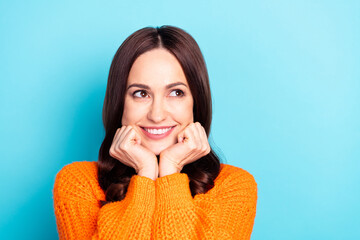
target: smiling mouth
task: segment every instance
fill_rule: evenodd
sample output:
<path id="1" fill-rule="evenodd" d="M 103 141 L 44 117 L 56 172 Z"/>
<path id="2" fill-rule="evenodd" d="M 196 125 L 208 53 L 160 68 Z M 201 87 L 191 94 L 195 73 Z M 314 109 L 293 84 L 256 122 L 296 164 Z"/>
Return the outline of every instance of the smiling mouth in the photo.
<path id="1" fill-rule="evenodd" d="M 165 133 L 172 129 L 174 127 L 161 128 L 155 129 L 157 128 L 147 128 L 143 127 L 144 130 L 151 134 L 158 135 L 164 134 Z"/>
<path id="2" fill-rule="evenodd" d="M 163 127 L 141 127 L 141 128 L 145 134 L 147 136 L 153 139 L 159 139 L 168 136 L 176 126 L 165 126 Z"/>

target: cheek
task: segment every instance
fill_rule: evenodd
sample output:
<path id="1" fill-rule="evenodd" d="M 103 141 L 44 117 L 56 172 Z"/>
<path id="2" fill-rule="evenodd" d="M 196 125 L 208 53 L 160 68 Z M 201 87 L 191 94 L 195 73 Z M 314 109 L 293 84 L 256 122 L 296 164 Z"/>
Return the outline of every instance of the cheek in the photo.
<path id="1" fill-rule="evenodd" d="M 193 114 L 193 102 L 191 101 L 185 101 L 187 102 L 173 104 L 171 107 L 172 115 L 175 116 L 176 119 L 183 124 L 185 124 L 190 123 L 194 121 Z"/>
<path id="2" fill-rule="evenodd" d="M 134 106 L 134 104 L 129 101 L 125 100 L 124 109 L 122 119 L 122 125 L 128 125 L 136 123 L 141 117 L 141 111 L 138 111 L 138 108 Z"/>

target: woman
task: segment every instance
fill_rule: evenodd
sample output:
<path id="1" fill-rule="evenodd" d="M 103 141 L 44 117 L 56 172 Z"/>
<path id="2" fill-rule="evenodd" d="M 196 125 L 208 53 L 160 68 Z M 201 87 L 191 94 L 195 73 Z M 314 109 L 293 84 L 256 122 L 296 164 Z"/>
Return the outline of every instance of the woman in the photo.
<path id="1" fill-rule="evenodd" d="M 218 158 L 211 149 L 208 142 L 211 120 L 211 96 L 207 71 L 204 59 L 196 42 L 187 32 L 175 27 L 163 26 L 159 28 L 143 28 L 130 35 L 119 48 L 111 64 L 103 110 L 103 119 L 106 135 L 100 149 L 98 162 L 75 162 L 66 166 L 57 174 L 54 189 L 54 207 L 60 239 L 250 239 L 256 211 L 257 187 L 253 177 L 246 171 L 231 165 L 221 164 Z"/>

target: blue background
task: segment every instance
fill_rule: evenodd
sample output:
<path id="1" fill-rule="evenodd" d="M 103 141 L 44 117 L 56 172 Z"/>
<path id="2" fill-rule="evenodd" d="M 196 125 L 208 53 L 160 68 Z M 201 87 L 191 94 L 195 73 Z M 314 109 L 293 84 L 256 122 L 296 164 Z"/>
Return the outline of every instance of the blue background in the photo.
<path id="1" fill-rule="evenodd" d="M 202 50 L 207 63 L 212 88 L 214 111 L 211 137 L 224 162 L 244 168 L 253 174 L 258 184 L 258 206 L 252 239 L 360 239 L 360 233 L 360 176 L 360 1 L 175 1 L 13 1 L 0 1 L 0 150 L 1 154 L 0 187 L 0 239 L 56 239 L 57 235 L 52 196 L 52 189 L 56 173 L 66 164 L 76 161 L 95 161 L 104 135 L 101 119 L 101 114 L 108 73 L 112 58 L 122 41 L 134 31 L 146 26 L 174 25 L 185 29 L 196 39 Z"/>

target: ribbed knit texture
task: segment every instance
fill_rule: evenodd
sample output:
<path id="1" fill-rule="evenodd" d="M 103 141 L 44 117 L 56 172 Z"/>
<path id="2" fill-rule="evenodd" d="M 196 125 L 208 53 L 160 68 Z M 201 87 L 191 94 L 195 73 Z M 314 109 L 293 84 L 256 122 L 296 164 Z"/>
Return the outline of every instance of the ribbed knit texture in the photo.
<path id="1" fill-rule="evenodd" d="M 126 196 L 122 201 L 113 202 L 101 207 L 99 201 L 105 199 L 105 194 L 98 184 L 97 175 L 97 162 L 75 162 L 66 166 L 57 174 L 53 191 L 54 197 L 54 204 L 57 226 L 60 239 L 102 239 L 106 240 L 119 239 L 184 239 L 188 240 L 193 239 L 250 239 L 256 211 L 257 191 L 257 186 L 253 176 L 243 169 L 226 164 L 221 164 L 221 171 L 215 182 L 215 186 L 205 194 L 197 194 L 193 199 L 189 186 L 189 180 L 187 174 L 181 173 L 176 173 L 159 178 L 154 181 L 146 177 L 135 175 L 131 178 Z"/>

